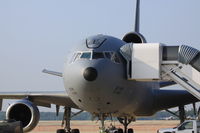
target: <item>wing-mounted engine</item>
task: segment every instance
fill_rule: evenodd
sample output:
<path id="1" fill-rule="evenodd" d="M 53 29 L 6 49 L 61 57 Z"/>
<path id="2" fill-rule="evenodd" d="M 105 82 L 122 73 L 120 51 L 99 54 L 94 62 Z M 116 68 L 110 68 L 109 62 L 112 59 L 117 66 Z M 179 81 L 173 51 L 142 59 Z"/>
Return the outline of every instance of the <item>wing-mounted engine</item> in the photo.
<path id="1" fill-rule="evenodd" d="M 127 43 L 146 43 L 146 41 L 145 37 L 141 34 L 137 32 L 131 32 L 129 33 L 128 33 L 124 36 L 122 40 L 126 42 Z"/>
<path id="2" fill-rule="evenodd" d="M 30 131 L 35 128 L 39 121 L 40 116 L 39 111 L 36 105 L 35 105 L 31 102 L 27 100 L 20 100 L 15 102 L 9 106 L 6 112 L 6 119 L 13 119 L 17 121 L 21 121 L 23 126 L 23 131 L 26 132 Z"/>

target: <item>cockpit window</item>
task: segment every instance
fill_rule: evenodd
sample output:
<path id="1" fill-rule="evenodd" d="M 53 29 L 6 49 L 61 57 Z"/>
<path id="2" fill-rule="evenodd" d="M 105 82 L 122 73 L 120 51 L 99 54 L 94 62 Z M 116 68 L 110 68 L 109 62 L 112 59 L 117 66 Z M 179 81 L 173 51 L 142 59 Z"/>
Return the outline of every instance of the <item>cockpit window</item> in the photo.
<path id="1" fill-rule="evenodd" d="M 109 59 L 111 59 L 111 52 L 105 52 L 105 57 Z"/>
<path id="2" fill-rule="evenodd" d="M 115 62 L 116 63 L 120 63 L 120 59 L 116 53 L 113 53 L 112 56 L 111 60 Z"/>
<path id="3" fill-rule="evenodd" d="M 90 59 L 91 57 L 91 52 L 83 52 L 80 58 L 83 59 Z"/>
<path id="4" fill-rule="evenodd" d="M 92 60 L 93 59 L 95 59 L 104 58 L 104 54 L 101 52 L 93 52 Z"/>
<path id="5" fill-rule="evenodd" d="M 75 61 L 80 58 L 81 53 L 76 53 L 73 61 Z"/>
<path id="6" fill-rule="evenodd" d="M 117 54 L 114 52 L 104 52 L 105 56 L 105 57 L 109 59 L 115 63 L 121 63 L 121 61 Z"/>
<path id="7" fill-rule="evenodd" d="M 100 59 L 107 59 L 113 62 L 118 64 L 122 62 L 121 61 L 118 55 L 116 54 L 118 53 L 107 51 L 109 52 L 105 51 L 107 52 L 96 52 L 88 51 L 86 52 L 77 52 L 73 58 L 74 58 L 73 61 L 73 62 L 79 59 L 84 59 L 91 60 L 95 59 L 93 60 Z"/>

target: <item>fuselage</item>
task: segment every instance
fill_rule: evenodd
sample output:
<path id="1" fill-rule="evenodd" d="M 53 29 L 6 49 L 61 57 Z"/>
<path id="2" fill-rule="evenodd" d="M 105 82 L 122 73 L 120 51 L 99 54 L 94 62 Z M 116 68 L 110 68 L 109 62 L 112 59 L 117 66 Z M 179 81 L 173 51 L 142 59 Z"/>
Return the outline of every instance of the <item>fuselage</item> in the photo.
<path id="1" fill-rule="evenodd" d="M 126 43 L 119 39 L 109 36 L 102 35 L 99 35 L 88 38 L 78 45 L 70 59 L 66 62 L 63 75 L 65 88 L 68 94 L 75 104 L 76 104 L 82 109 L 95 114 L 113 114 L 119 116 L 144 116 L 153 114 L 155 111 L 153 110 L 154 102 L 154 89 L 158 89 L 159 87 L 158 83 L 154 82 L 140 82 L 127 80 L 126 75 L 126 63 L 122 56 L 120 55 L 119 50 L 121 46 L 122 46 Z"/>

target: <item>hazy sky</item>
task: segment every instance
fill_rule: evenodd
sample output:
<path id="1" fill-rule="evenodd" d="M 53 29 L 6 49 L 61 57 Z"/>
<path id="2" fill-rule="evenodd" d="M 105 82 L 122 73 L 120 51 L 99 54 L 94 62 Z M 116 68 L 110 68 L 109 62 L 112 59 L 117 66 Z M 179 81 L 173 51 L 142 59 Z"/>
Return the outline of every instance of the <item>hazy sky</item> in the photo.
<path id="1" fill-rule="evenodd" d="M 88 36 L 100 33 L 122 38 L 124 34 L 133 30 L 134 22 L 134 16 L 135 0 L 0 0 L 0 91 L 23 91 L 56 90 L 64 90 L 62 78 L 52 76 L 41 73 L 43 68 L 47 68 L 53 70 L 63 72 L 63 65 L 68 53 L 71 52 L 69 48 Z M 200 49 L 200 30 L 199 26 L 200 22 L 200 0 L 141 0 L 141 32 L 146 38 L 148 42 L 162 42 L 171 45 L 177 45 L 184 44 L 191 45 L 199 49 Z"/>

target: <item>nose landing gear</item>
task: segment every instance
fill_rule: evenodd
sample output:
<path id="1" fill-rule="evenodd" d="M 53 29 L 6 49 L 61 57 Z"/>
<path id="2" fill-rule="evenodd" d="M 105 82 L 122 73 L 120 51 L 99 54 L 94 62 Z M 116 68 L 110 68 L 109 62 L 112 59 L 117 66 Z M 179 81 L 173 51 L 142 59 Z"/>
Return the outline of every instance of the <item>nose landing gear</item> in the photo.
<path id="1" fill-rule="evenodd" d="M 112 128 L 106 129 L 105 126 L 104 122 L 106 117 L 105 116 L 104 114 L 101 114 L 99 118 L 101 121 L 100 129 L 100 133 L 132 133 L 134 132 L 132 128 L 129 128 L 128 130 L 128 126 L 132 121 L 136 121 L 135 120 L 134 118 L 126 118 L 128 117 L 120 118 L 122 117 L 118 118 L 120 117 L 117 118 L 120 123 L 124 126 L 124 132 L 123 129 L 119 128 L 118 129 L 113 126 Z"/>
<path id="2" fill-rule="evenodd" d="M 133 129 L 131 128 L 128 129 L 128 125 L 133 121 L 135 121 L 135 119 L 133 117 L 129 119 L 127 117 L 121 118 L 117 117 L 119 118 L 117 118 L 120 123 L 124 126 L 124 133 L 133 133 Z"/>

